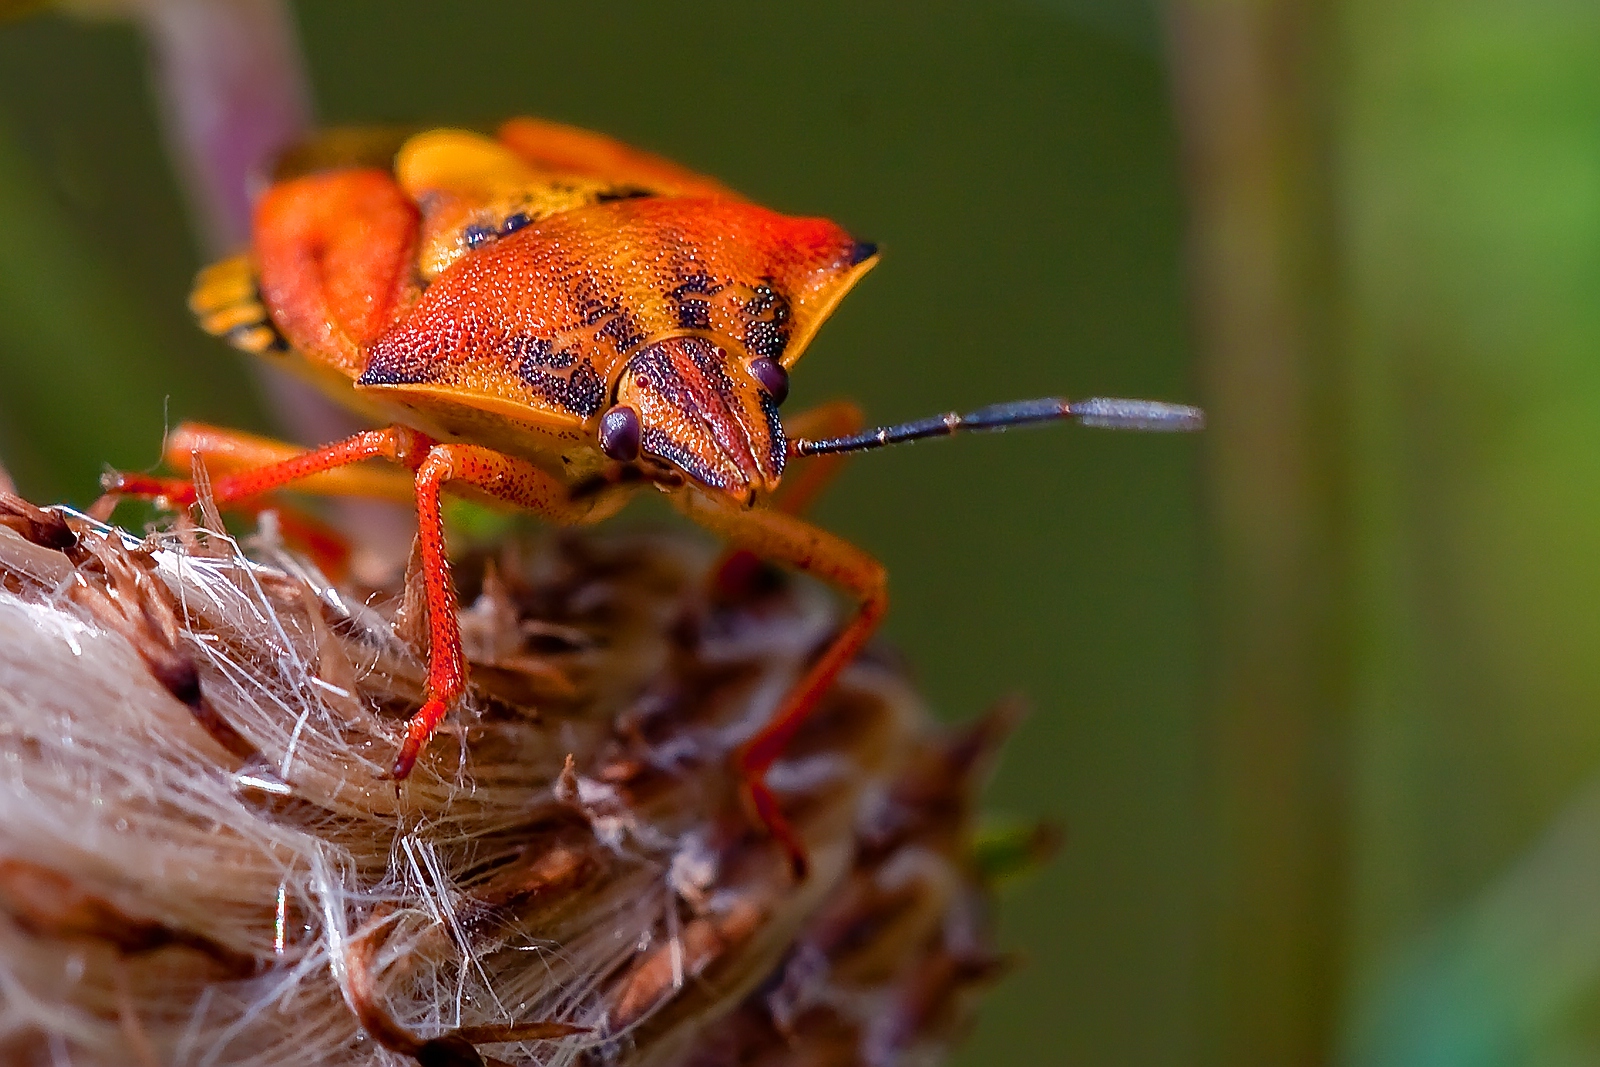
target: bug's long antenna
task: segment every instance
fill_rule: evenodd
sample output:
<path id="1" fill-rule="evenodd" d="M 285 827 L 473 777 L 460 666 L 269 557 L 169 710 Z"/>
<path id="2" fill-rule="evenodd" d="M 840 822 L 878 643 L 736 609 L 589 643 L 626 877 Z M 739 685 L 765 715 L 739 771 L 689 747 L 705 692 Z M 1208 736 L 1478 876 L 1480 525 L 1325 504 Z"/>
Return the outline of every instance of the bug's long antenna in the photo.
<path id="1" fill-rule="evenodd" d="M 1165 432 L 1192 432 L 1204 427 L 1204 411 L 1193 406 L 1154 401 L 1096 397 L 1075 402 L 1060 398 L 1043 398 L 992 405 L 964 414 L 953 412 L 899 424 L 868 429 L 851 435 L 821 440 L 797 439 L 787 443 L 790 456 L 807 456 L 868 450 L 931 437 L 949 436 L 958 432 L 998 432 L 1018 426 L 1071 419 L 1087 426 L 1114 429 Z"/>

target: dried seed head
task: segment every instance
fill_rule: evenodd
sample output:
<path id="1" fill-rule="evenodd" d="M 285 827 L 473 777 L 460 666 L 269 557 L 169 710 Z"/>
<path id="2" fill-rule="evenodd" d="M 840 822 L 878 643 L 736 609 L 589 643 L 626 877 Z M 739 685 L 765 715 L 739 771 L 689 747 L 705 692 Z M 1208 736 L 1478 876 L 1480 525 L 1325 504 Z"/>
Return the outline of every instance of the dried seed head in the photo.
<path id="1" fill-rule="evenodd" d="M 821 590 L 787 580 L 709 596 L 713 559 L 701 545 L 663 536 L 570 537 L 508 545 L 459 566 L 473 694 L 406 783 L 381 780 L 425 679 L 404 584 L 388 590 L 339 589 L 268 541 L 246 556 L 222 533 L 192 526 L 146 540 L 0 496 L 0 965 L 18 996 L 0 1022 L 0 1052 L 23 1064 L 66 1048 L 74 1063 L 365 1064 L 583 1063 L 587 1064 L 886 1063 L 933 1058 L 970 1018 L 972 994 L 998 971 L 986 924 L 988 902 L 968 857 L 975 795 L 1012 716 L 1000 712 L 955 735 L 934 731 L 900 671 L 870 654 L 854 664 L 770 778 L 815 861 L 808 881 L 794 885 L 784 855 L 744 815 L 728 757 L 758 727 L 839 620 Z"/>

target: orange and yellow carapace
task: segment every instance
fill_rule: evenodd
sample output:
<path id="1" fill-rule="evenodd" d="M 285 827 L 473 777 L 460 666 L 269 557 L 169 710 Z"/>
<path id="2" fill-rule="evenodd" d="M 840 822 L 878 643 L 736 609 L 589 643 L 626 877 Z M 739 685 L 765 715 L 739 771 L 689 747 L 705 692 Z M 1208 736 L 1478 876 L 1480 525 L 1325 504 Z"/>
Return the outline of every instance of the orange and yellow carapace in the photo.
<path id="1" fill-rule="evenodd" d="M 294 155 L 257 204 L 250 252 L 202 271 L 190 302 L 206 329 L 308 377 L 380 427 L 309 452 L 206 426 L 181 425 L 166 442 L 168 462 L 183 469 L 197 457 L 222 474 L 210 483 L 217 504 L 244 502 L 292 484 L 320 492 L 394 495 L 394 480 L 354 463 L 382 457 L 409 470 L 429 609 L 427 700 L 411 720 L 391 773 L 403 779 L 467 684 L 440 506 L 441 489 L 459 485 L 562 524 L 592 523 L 614 513 L 642 488 L 661 490 L 689 517 L 759 557 L 812 574 L 857 598 L 855 614 L 736 758 L 752 809 L 803 873 L 805 853 L 765 782 L 765 774 L 836 677 L 874 632 L 887 608 L 885 570 L 868 554 L 798 516 L 842 455 L 903 440 L 1065 418 L 1112 427 L 1186 431 L 1202 423 L 1197 409 L 1144 401 L 1043 399 L 864 431 L 856 407 L 842 402 L 780 418 L 790 371 L 836 304 L 878 260 L 877 250 L 828 220 L 787 216 L 759 207 L 715 181 L 597 134 L 523 117 L 504 123 L 493 137 L 461 130 L 335 136 Z M 106 490 L 187 505 L 197 497 L 191 481 L 113 473 Z M 804 476 L 777 492 L 791 460 L 814 456 Z"/>

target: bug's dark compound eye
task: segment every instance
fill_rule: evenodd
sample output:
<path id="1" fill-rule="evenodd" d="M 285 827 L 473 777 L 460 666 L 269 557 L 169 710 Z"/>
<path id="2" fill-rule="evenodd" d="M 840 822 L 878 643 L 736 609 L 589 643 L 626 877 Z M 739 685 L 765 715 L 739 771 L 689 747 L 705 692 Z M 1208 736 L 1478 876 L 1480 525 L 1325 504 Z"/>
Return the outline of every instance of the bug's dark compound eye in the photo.
<path id="1" fill-rule="evenodd" d="M 599 431 L 599 442 L 602 452 L 610 458 L 623 462 L 631 462 L 639 456 L 642 430 L 638 413 L 630 406 L 618 405 L 613 407 L 602 416 Z"/>
<path id="2" fill-rule="evenodd" d="M 529 225 L 532 221 L 526 213 L 518 212 L 510 215 L 503 221 L 500 232 L 503 235 L 509 235 Z"/>
<path id="3" fill-rule="evenodd" d="M 775 404 L 782 404 L 789 392 L 789 376 L 786 370 L 774 360 L 767 358 L 758 358 L 750 363 L 750 371 L 758 383 L 771 397 Z"/>
<path id="4" fill-rule="evenodd" d="M 479 224 L 473 224 L 466 227 L 462 233 L 468 248 L 475 249 L 486 243 L 497 235 L 495 230 Z"/>

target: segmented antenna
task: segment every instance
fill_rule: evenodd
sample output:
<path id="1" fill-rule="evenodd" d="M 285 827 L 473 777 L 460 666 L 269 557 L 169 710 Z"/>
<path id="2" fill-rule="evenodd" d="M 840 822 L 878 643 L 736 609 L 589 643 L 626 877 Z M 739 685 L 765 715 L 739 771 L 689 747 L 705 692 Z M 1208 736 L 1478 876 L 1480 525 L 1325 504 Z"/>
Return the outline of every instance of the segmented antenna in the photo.
<path id="1" fill-rule="evenodd" d="M 965 414 L 952 412 L 900 424 L 869 429 L 850 435 L 822 440 L 795 439 L 787 443 L 790 456 L 807 456 L 868 450 L 895 444 L 964 432 L 998 432 L 1019 426 L 1071 419 L 1091 427 L 1156 432 L 1192 432 L 1204 428 L 1205 413 L 1197 407 L 1156 401 L 1110 398 L 1092 398 L 1076 402 L 1060 398 L 1043 398 L 991 405 Z"/>

